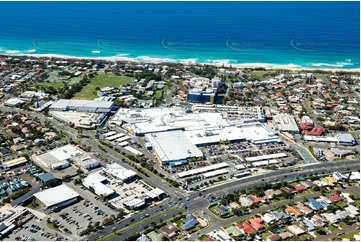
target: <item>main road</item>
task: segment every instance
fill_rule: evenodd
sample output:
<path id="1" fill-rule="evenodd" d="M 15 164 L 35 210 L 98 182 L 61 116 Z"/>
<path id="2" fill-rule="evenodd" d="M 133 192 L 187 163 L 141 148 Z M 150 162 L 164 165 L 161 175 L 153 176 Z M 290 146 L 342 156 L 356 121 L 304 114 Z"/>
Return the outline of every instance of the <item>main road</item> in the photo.
<path id="1" fill-rule="evenodd" d="M 145 228 L 151 226 L 151 222 L 160 223 L 181 212 L 195 212 L 199 213 L 202 211 L 206 212 L 204 216 L 212 223 L 212 229 L 218 228 L 224 225 L 224 221 L 216 218 L 205 209 L 210 205 L 207 200 L 202 197 L 209 194 L 218 195 L 222 195 L 234 192 L 240 190 L 248 189 L 258 185 L 264 184 L 267 180 L 291 180 L 304 175 L 330 173 L 335 171 L 346 172 L 360 169 L 360 165 L 358 160 L 352 160 L 348 161 L 342 161 L 330 163 L 321 163 L 303 166 L 302 170 L 294 171 L 294 167 L 280 170 L 272 171 L 266 174 L 239 179 L 201 191 L 201 197 L 198 191 L 189 195 L 189 201 L 182 201 L 181 205 L 170 212 L 165 214 L 160 217 L 155 217 L 153 220 L 152 215 L 153 214 L 158 214 L 150 209 L 150 208 L 140 213 L 135 216 L 135 223 L 139 222 L 139 219 L 147 213 L 150 215 L 150 219 L 136 226 L 126 229 L 127 226 L 132 225 L 130 218 L 126 219 L 119 224 L 107 227 L 100 231 L 98 231 L 86 238 L 89 240 L 96 240 L 111 233 L 115 230 L 124 230 L 110 240 L 123 240 L 137 232 L 141 232 Z"/>

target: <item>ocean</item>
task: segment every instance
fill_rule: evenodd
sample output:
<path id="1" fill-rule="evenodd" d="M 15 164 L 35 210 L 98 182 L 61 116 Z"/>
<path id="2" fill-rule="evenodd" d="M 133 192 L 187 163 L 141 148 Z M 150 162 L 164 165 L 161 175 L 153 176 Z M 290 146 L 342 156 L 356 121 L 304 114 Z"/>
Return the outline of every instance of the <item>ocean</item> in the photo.
<path id="1" fill-rule="evenodd" d="M 269 67 L 286 67 L 354 69 L 360 67 L 360 2 L 338 2 L 0 2 L 0 54 L 15 55 L 23 54 L 41 56 L 79 57 L 151 62 L 172 62 L 222 64 Z"/>

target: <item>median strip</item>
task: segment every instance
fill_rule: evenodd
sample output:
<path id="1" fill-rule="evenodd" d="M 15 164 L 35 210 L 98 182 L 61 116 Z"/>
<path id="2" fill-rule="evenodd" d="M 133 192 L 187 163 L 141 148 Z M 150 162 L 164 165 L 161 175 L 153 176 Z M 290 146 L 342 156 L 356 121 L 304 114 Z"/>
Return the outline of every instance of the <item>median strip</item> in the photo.
<path id="1" fill-rule="evenodd" d="M 143 220 L 140 222 L 136 223 L 132 225 L 119 230 L 107 235 L 100 239 L 98 240 L 101 241 L 106 241 L 114 237 L 120 233 L 124 232 L 132 228 L 136 227 L 145 223 L 153 220 L 166 214 L 174 211 L 180 208 L 177 206 L 174 207 L 164 212 Z"/>

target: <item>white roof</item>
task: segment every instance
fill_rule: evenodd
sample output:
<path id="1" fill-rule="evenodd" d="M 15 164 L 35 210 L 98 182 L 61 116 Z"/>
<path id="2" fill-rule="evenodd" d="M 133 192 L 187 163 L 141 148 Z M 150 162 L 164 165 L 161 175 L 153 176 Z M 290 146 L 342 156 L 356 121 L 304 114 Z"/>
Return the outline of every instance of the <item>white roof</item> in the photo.
<path id="1" fill-rule="evenodd" d="M 121 142 L 117 145 L 123 147 L 128 145 L 130 143 L 126 141 L 122 141 L 124 142 Z"/>
<path id="2" fill-rule="evenodd" d="M 322 136 L 324 137 L 318 136 L 316 136 L 304 135 L 304 140 L 308 141 L 323 142 L 336 142 L 338 141 L 336 137 L 330 137 Z"/>
<path id="3" fill-rule="evenodd" d="M 203 174 L 204 177 L 207 178 L 213 177 L 218 175 L 222 175 L 228 173 L 228 170 L 226 169 L 219 169 L 221 170 L 217 170 L 209 172 Z"/>
<path id="4" fill-rule="evenodd" d="M 131 139 L 131 137 L 129 136 L 126 136 L 119 138 L 115 141 L 120 142 L 121 142 Z"/>
<path id="5" fill-rule="evenodd" d="M 47 206 L 45 207 L 50 207 L 58 204 L 75 198 L 79 196 L 79 194 L 77 193 L 72 189 L 63 183 L 62 185 L 44 190 L 40 192 L 34 194 L 34 196 Z"/>
<path id="6" fill-rule="evenodd" d="M 247 162 L 248 161 L 252 162 L 255 161 L 259 161 L 263 160 L 279 158 L 286 157 L 288 156 L 284 153 L 277 153 L 279 154 L 264 155 L 260 156 L 250 157 L 245 158 Z"/>
<path id="7" fill-rule="evenodd" d="M 276 125 L 277 125 L 280 131 L 288 131 L 299 132 L 299 129 L 295 120 L 294 117 L 288 114 L 279 114 L 274 117 L 274 121 Z"/>
<path id="8" fill-rule="evenodd" d="M 61 99 L 57 101 L 50 106 L 50 109 L 65 109 L 70 106 L 72 107 L 81 108 L 104 108 L 106 109 L 111 108 L 114 102 L 110 101 L 106 101 L 88 100 L 83 100 L 65 99 Z"/>
<path id="9" fill-rule="evenodd" d="M 152 198 L 155 198 L 162 194 L 164 194 L 164 191 L 158 188 L 156 188 L 152 190 L 145 194 L 148 196 Z"/>
<path id="10" fill-rule="evenodd" d="M 252 165 L 256 167 L 258 166 L 262 166 L 267 165 L 280 163 L 282 161 L 276 160 L 272 159 L 274 160 L 267 160 L 255 162 L 252 163 Z"/>
<path id="11" fill-rule="evenodd" d="M 114 164 L 109 164 L 104 168 L 102 169 L 106 172 L 116 177 L 122 181 L 124 181 L 130 178 L 135 176 L 137 173 L 131 170 L 127 169 L 116 163 L 112 163 Z"/>
<path id="12" fill-rule="evenodd" d="M 121 133 L 117 133 L 119 134 L 114 134 L 116 135 L 109 136 L 106 138 L 105 139 L 109 141 L 114 140 L 121 137 L 125 136 L 125 134 Z"/>
<path id="13" fill-rule="evenodd" d="M 113 135 L 117 133 L 116 131 L 110 131 L 108 132 L 103 134 L 103 136 L 107 137 Z"/>
<path id="14" fill-rule="evenodd" d="M 109 187 L 102 183 L 103 181 L 107 180 L 106 178 L 98 173 L 91 173 L 93 174 L 89 174 L 83 181 L 83 184 L 85 187 L 94 189 L 94 191 L 97 195 L 106 197 L 114 193 L 114 190 L 110 189 Z"/>
<path id="15" fill-rule="evenodd" d="M 230 166 L 225 162 L 221 163 L 220 163 L 204 167 L 199 168 L 186 171 L 178 173 L 177 176 L 181 178 L 188 176 L 194 175 L 207 172 L 208 171 L 216 170 L 217 169 L 224 168 Z"/>
<path id="16" fill-rule="evenodd" d="M 202 157 L 203 155 L 202 151 L 198 149 L 195 145 L 191 143 L 183 133 L 182 131 L 170 131 L 168 132 L 161 132 L 153 134 L 146 134 L 146 138 L 151 144 L 153 148 L 156 152 L 159 158 L 163 162 L 169 162 L 173 161 L 186 160 L 187 158 L 198 157 Z"/>
<path id="17" fill-rule="evenodd" d="M 123 148 L 130 152 L 136 155 L 143 155 L 143 153 L 139 151 L 138 150 L 133 148 L 134 147 L 128 146 L 127 146 Z"/>
<path id="18" fill-rule="evenodd" d="M 145 204 L 146 203 L 142 200 L 138 198 L 137 198 L 124 202 L 124 205 L 131 207 L 139 207 Z"/>

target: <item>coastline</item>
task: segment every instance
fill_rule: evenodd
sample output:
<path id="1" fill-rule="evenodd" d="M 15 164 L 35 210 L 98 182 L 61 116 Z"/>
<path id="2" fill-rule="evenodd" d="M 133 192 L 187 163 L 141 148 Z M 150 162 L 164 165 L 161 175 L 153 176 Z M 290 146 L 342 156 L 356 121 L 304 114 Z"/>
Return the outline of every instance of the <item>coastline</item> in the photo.
<path id="1" fill-rule="evenodd" d="M 205 65 L 218 67 L 231 68 L 263 68 L 267 70 L 279 70 L 302 71 L 300 70 L 309 71 L 316 71 L 337 72 L 341 71 L 346 72 L 360 72 L 360 68 L 330 68 L 314 67 L 301 66 L 293 64 L 283 64 L 261 63 L 250 63 L 238 64 L 207 62 L 198 63 L 193 61 L 195 59 L 184 59 L 187 60 L 193 60 L 190 62 L 184 61 L 179 61 L 172 59 L 167 59 L 148 57 L 147 61 L 135 59 L 137 58 L 127 57 L 127 54 L 122 54 L 118 56 L 113 56 L 105 57 L 107 56 L 93 57 L 83 57 L 66 55 L 56 54 L 23 54 L 25 53 L 17 54 L 5 54 L 1 53 L 0 57 L 12 57 L 27 58 L 31 57 L 36 58 L 47 58 L 51 59 L 53 58 L 63 60 L 92 60 L 111 61 L 115 61 L 127 63 L 140 64 L 182 64 L 186 66 L 193 66 L 197 65 L 200 66 Z"/>

